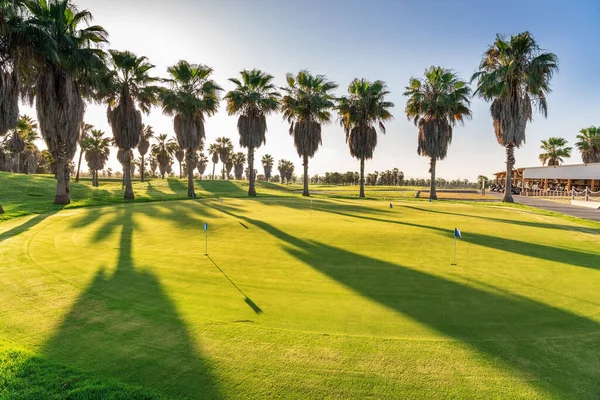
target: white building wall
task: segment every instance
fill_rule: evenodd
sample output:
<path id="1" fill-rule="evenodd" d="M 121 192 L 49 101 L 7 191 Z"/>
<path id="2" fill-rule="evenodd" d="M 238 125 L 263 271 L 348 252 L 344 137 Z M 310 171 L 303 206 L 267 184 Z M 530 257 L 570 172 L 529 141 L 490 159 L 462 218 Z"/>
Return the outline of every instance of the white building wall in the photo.
<path id="1" fill-rule="evenodd" d="M 567 165 L 544 167 L 540 167 L 524 168 L 524 179 L 561 179 L 584 180 L 600 180 L 600 163 L 595 163 L 593 164 Z"/>

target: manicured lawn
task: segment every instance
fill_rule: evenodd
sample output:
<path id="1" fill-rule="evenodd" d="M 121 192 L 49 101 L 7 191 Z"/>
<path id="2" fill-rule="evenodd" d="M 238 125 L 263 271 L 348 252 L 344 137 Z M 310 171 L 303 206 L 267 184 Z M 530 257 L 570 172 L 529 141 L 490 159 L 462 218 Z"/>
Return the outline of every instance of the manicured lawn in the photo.
<path id="1" fill-rule="evenodd" d="M 75 375 L 109 388 L 121 383 L 173 398 L 554 398 L 597 399 L 600 395 L 600 228 L 561 218 L 505 207 L 395 199 L 392 211 L 387 200 L 303 199 L 290 197 L 278 186 L 263 188 L 281 196 L 255 199 L 227 198 L 221 205 L 216 198 L 167 202 L 140 202 L 48 212 L 0 222 L 0 340 L 31 352 L 26 355 L 46 364 L 54 396 L 67 398 L 70 385 L 61 393 L 56 377 Z M 24 361 L 0 364 L 0 397 L 16 397 L 28 384 L 40 399 L 38 375 L 19 371 Z M 458 242 L 458 265 L 452 267 L 453 227 L 461 228 L 464 238 Z M 204 221 L 209 225 L 209 257 L 205 257 Z M 0 200 L 6 209 L 17 209 L 4 195 Z M 209 183 L 204 190 L 218 198 L 218 190 Z"/>

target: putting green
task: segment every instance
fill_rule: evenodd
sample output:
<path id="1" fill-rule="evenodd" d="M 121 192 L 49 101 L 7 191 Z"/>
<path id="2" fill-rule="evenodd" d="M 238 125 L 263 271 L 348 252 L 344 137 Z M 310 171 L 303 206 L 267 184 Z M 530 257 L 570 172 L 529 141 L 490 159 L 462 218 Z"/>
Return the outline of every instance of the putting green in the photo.
<path id="1" fill-rule="evenodd" d="M 7 221 L 0 224 L 0 304 L 0 337 L 57 361 L 124 382 L 148 387 L 168 396 L 196 398 L 366 398 L 597 398 L 600 394 L 600 247 L 600 231 L 558 218 L 499 207 L 396 201 L 392 210 L 386 201 L 291 199 L 226 199 L 222 206 L 215 200 L 134 204 L 71 210 Z M 452 267 L 453 227 L 461 228 L 464 238 L 458 241 L 458 265 Z M 205 254 L 204 221 L 208 223 L 208 258 Z"/>

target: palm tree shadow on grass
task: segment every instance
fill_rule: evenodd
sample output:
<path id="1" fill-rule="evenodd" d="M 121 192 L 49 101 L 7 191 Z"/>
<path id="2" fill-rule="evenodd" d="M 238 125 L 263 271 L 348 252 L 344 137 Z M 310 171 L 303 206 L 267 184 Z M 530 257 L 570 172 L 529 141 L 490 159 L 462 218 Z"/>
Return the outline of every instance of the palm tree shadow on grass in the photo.
<path id="1" fill-rule="evenodd" d="M 470 232 L 463 232 L 462 241 L 502 251 L 506 251 L 514 253 L 518 255 L 527 256 L 554 262 L 558 262 L 570 265 L 593 269 L 600 269 L 599 255 L 595 253 L 589 253 L 546 245 L 512 239 L 507 237 L 492 236 Z M 453 226 L 446 229 L 433 226 L 419 224 L 396 220 L 390 220 L 335 210 L 330 208 L 328 209 L 319 208 L 318 211 L 322 211 L 347 217 L 419 228 L 436 231 L 443 236 L 453 236 Z"/>
<path id="2" fill-rule="evenodd" d="M 134 263 L 132 256 L 132 245 L 135 223 L 133 219 L 135 207 L 126 204 L 117 223 L 122 226 L 119 244 L 119 254 L 116 268 L 112 271 L 100 270 L 74 304 L 55 333 L 43 346 L 42 353 L 54 359 L 128 383 L 150 387 L 168 396 L 207 399 L 216 399 L 222 397 L 211 363 L 200 355 L 190 336 L 184 320 L 179 316 L 175 306 L 163 289 L 157 278 L 149 271 Z"/>
<path id="3" fill-rule="evenodd" d="M 200 180 L 195 182 L 205 191 L 217 195 L 225 197 L 242 197 L 247 196 L 247 192 L 231 181 L 227 180 Z"/>
<path id="4" fill-rule="evenodd" d="M 49 212 L 44 214 L 40 214 L 33 217 L 27 220 L 26 222 L 0 234 L 0 242 L 1 242 L 15 236 L 20 234 L 32 228 L 42 222 L 49 217 L 57 213 L 59 211 Z"/>
<path id="5" fill-rule="evenodd" d="M 598 336 L 600 324 L 583 317 L 516 294 L 508 293 L 500 289 L 491 291 L 453 281 L 396 264 L 383 261 L 317 242 L 299 239 L 282 231 L 267 223 L 237 215 L 227 209 L 231 215 L 257 227 L 282 241 L 284 250 L 307 265 L 362 295 L 456 340 L 462 341 L 476 351 L 488 356 L 495 365 L 513 372 L 544 393 L 557 395 L 563 398 L 597 398 L 600 394 L 600 382 L 597 378 L 597 372 L 600 368 L 600 353 L 593 350 L 600 347 Z"/>

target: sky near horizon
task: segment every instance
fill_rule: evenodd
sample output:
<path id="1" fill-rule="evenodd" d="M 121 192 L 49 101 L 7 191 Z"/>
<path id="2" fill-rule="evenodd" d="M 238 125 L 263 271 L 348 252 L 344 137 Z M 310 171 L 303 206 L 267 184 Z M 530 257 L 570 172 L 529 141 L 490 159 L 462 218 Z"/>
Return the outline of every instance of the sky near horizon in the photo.
<path id="1" fill-rule="evenodd" d="M 154 75 L 165 77 L 167 67 L 181 59 L 214 67 L 215 80 L 227 91 L 234 87 L 227 78 L 238 76 L 240 70 L 258 68 L 274 75 L 276 85 L 285 86 L 285 73 L 307 69 L 316 74 L 322 74 L 339 84 L 336 95 L 343 95 L 353 77 L 385 81 L 391 93 L 393 121 L 387 124 L 387 135 L 380 134 L 374 158 L 366 163 L 366 172 L 398 168 L 408 177 L 428 178 L 428 159 L 417 155 L 417 129 L 404 115 L 406 98 L 402 95 L 410 77 L 421 77 L 426 67 L 437 65 L 454 70 L 467 81 L 476 68 L 486 47 L 492 43 L 497 33 L 509 35 L 529 30 L 543 49 L 558 54 L 560 70 L 551 83 L 553 91 L 548 97 L 549 111 L 547 120 L 537 113 L 527 129 L 527 143 L 516 151 L 517 167 L 539 166 L 540 140 L 553 136 L 565 137 L 572 146 L 581 128 L 600 124 L 600 54 L 600 0 L 556 1 L 529 0 L 496 2 L 460 0 L 395 0 L 307 0 L 303 1 L 273 0 L 146 0 L 76 0 L 77 7 L 92 11 L 96 22 L 110 33 L 110 47 L 146 56 L 155 66 Z M 474 181 L 479 174 L 490 175 L 505 168 L 504 150 L 495 140 L 488 104 L 479 99 L 472 99 L 473 119 L 454 129 L 454 137 L 446 159 L 437 163 L 437 175 L 446 179 L 466 178 Z M 359 162 L 350 156 L 342 128 L 335 122 L 323 128 L 323 145 L 310 162 L 309 174 L 359 169 Z M 268 117 L 267 144 L 258 149 L 256 161 L 267 152 L 277 160 L 284 158 L 294 161 L 297 175 L 301 175 L 301 163 L 280 113 Z M 239 147 L 235 116 L 228 116 L 223 102 L 220 111 L 206 121 L 207 145 L 222 135 L 231 138 L 236 151 L 245 151 Z M 158 132 L 173 135 L 172 120 L 156 108 L 143 120 Z M 104 106 L 89 105 L 85 120 L 111 135 Z M 575 150 L 567 163 L 581 163 L 580 154 Z M 113 149 L 109 166 L 120 169 Z M 21 113 L 36 114 L 25 106 Z"/>

